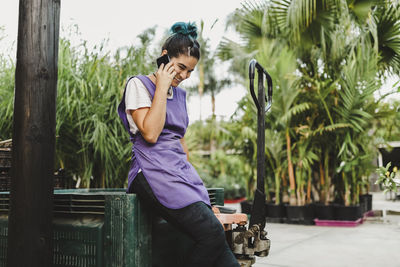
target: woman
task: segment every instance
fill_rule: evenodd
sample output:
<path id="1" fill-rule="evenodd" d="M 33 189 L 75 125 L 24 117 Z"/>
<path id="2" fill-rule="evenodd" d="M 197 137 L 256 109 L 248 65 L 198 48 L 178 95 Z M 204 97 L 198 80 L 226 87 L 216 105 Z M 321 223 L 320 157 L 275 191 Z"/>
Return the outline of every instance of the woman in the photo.
<path id="1" fill-rule="evenodd" d="M 190 77 L 200 57 L 199 44 L 196 40 L 198 30 L 194 24 L 176 23 L 171 28 L 172 35 L 167 39 L 162 47 L 161 56 L 168 55 L 170 61 L 166 64 L 161 64 L 156 73 L 145 76 L 141 75 L 130 78 L 127 83 L 123 98 L 118 108 L 119 115 L 131 136 L 133 157 L 128 179 L 128 192 L 136 193 L 143 202 L 169 222 L 190 236 L 194 240 L 195 245 L 186 257 L 184 266 L 196 267 L 221 266 L 239 266 L 225 239 L 224 229 L 213 213 L 207 191 L 201 179 L 191 164 L 187 161 L 187 150 L 184 140 L 184 135 L 189 122 L 186 107 L 186 92 L 177 86 L 184 80 Z"/>

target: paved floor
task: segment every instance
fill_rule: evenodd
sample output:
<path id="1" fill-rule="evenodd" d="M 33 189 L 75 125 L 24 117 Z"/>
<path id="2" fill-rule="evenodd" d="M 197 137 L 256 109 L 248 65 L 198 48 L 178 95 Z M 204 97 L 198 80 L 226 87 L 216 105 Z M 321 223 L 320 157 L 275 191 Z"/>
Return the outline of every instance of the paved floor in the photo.
<path id="1" fill-rule="evenodd" d="M 400 215 L 386 215 L 384 211 L 383 217 L 371 217 L 362 224 L 355 227 L 331 227 L 278 224 L 269 223 L 267 226 L 268 235 L 271 241 L 271 246 L 270 255 L 265 258 L 258 258 L 254 267 L 264 267 L 268 266 L 287 267 L 299 267 L 303 266 L 312 267 L 373 266 L 396 267 L 400 267 Z M 400 200 L 394 202 L 386 199 L 382 193 L 373 193 L 373 210 L 381 210 L 385 211 L 390 210 L 400 211 Z"/>

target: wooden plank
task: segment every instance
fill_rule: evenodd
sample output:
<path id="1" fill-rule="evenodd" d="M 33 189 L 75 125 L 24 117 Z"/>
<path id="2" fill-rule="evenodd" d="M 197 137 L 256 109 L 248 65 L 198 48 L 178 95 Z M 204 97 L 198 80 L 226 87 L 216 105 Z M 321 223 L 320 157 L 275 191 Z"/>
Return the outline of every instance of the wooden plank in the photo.
<path id="1" fill-rule="evenodd" d="M 9 221 L 7 263 L 8 267 L 22 266 L 43 267 L 52 266 L 53 243 L 52 228 L 52 210 L 55 140 L 56 101 L 59 24 L 60 0 L 19 0 L 19 18 L 15 88 L 13 135 L 11 202 Z"/>

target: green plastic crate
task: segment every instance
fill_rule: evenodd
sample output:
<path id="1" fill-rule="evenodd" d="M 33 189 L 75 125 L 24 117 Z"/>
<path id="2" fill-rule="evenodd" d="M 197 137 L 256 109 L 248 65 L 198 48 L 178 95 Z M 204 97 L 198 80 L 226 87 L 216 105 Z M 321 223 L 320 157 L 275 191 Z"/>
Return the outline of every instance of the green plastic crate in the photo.
<path id="1" fill-rule="evenodd" d="M 144 211 L 135 194 L 126 194 L 124 189 L 98 190 L 56 190 L 54 197 L 54 251 L 53 264 L 57 267 L 151 267 L 151 223 L 150 214 Z M 8 218 L 8 210 L 9 196 L 8 192 L 2 192 L 0 196 L 0 267 L 6 266 Z"/>
<path id="2" fill-rule="evenodd" d="M 222 188 L 207 188 L 210 199 L 211 204 L 214 205 L 218 205 L 223 206 L 224 204 L 224 189 Z"/>
<path id="3" fill-rule="evenodd" d="M 182 261 L 182 257 L 192 245 L 192 241 L 184 234 L 173 227 L 164 220 L 155 218 L 152 220 L 151 212 L 145 211 L 135 194 L 126 194 L 125 189 L 69 189 L 67 190 L 55 190 L 54 199 L 54 217 L 53 221 L 54 237 L 54 253 L 53 262 L 55 267 L 159 267 L 176 266 Z M 6 266 L 9 199 L 9 192 L 0 192 L 0 267 Z M 212 205 L 223 205 L 224 193 L 223 188 L 210 188 L 208 191 Z"/>

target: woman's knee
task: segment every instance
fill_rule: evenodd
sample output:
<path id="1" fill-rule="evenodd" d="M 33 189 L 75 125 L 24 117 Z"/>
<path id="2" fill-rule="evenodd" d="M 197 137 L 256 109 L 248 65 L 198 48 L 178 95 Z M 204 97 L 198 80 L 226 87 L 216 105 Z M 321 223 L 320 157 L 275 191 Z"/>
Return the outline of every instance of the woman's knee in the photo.
<path id="1" fill-rule="evenodd" d="M 226 241 L 226 238 L 224 229 L 220 222 L 217 219 L 215 223 L 214 221 L 211 225 L 210 223 L 210 228 L 207 234 L 203 240 L 207 242 L 209 246 L 223 246 Z"/>
<path id="2" fill-rule="evenodd" d="M 225 233 L 224 229 L 222 225 L 216 217 L 209 207 L 204 204 L 205 203 L 194 203 L 190 208 L 190 212 L 185 209 L 186 216 L 180 216 L 186 222 L 182 225 L 193 238 L 196 243 L 200 243 L 205 244 L 209 246 L 214 246 L 214 244 L 217 246 L 222 245 L 225 241 Z"/>

